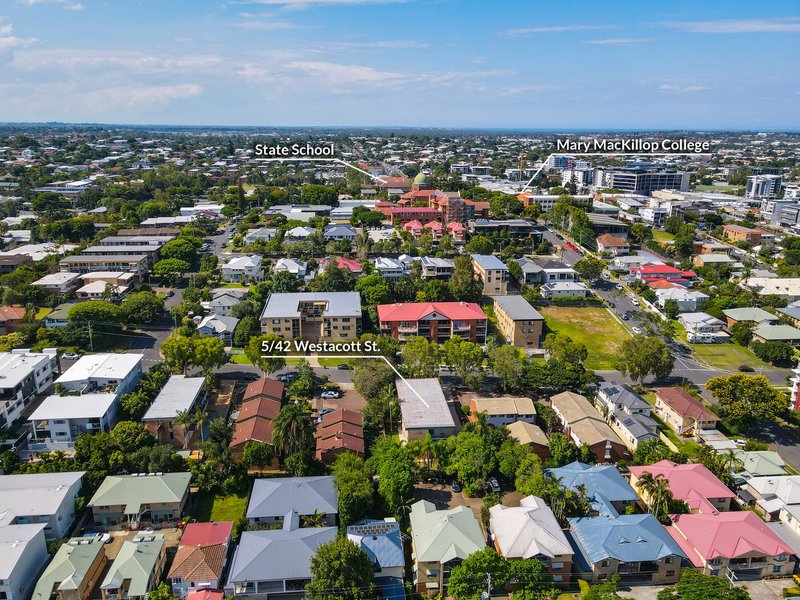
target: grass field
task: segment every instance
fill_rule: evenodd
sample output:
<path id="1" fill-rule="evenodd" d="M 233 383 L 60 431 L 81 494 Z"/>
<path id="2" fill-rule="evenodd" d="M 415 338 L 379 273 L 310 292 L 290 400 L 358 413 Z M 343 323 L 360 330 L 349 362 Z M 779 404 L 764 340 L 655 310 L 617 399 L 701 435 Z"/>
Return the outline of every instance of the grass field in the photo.
<path id="1" fill-rule="evenodd" d="M 583 343 L 587 348 L 589 352 L 585 365 L 588 369 L 601 370 L 613 369 L 615 360 L 623 341 L 628 337 L 620 324 L 613 319 L 606 309 L 591 307 L 557 307 L 551 306 L 540 309 L 549 331 L 567 335 L 577 342 Z"/>
<path id="2" fill-rule="evenodd" d="M 674 240 L 674 235 L 662 230 L 656 230 L 652 230 L 654 240 L 660 243 Z"/>
<path id="3" fill-rule="evenodd" d="M 689 347 L 693 349 L 695 359 L 701 362 L 705 363 L 714 368 L 729 370 L 733 371 L 737 370 L 739 366 L 746 365 L 756 369 L 762 367 L 766 369 L 774 368 L 757 358 L 750 350 L 734 343 L 723 343 L 721 344 L 689 344 Z"/>
<path id="4" fill-rule="evenodd" d="M 247 494 L 245 493 L 227 496 L 217 496 L 212 494 L 204 493 L 198 499 L 194 516 L 199 522 L 220 521 L 235 521 L 244 514 L 246 506 Z"/>
<path id="5" fill-rule="evenodd" d="M 42 320 L 54 310 L 48 307 L 42 307 L 37 310 L 35 317 L 36 320 Z"/>
<path id="6" fill-rule="evenodd" d="M 344 359 L 335 357 L 324 357 L 320 356 L 318 359 L 320 365 L 324 367 L 335 367 L 343 363 L 347 363 L 348 361 Z"/>
<path id="7" fill-rule="evenodd" d="M 743 189 L 743 186 L 731 185 L 722 185 L 718 186 L 712 185 L 699 185 L 695 187 L 695 190 L 700 191 L 711 191 L 730 194 L 733 194 Z"/>

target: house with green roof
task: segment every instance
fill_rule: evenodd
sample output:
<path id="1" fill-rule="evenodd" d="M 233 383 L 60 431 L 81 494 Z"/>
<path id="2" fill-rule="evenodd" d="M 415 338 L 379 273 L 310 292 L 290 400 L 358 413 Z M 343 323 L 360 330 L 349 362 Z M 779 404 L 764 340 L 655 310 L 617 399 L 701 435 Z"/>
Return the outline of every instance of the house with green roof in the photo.
<path id="1" fill-rule="evenodd" d="M 414 559 L 414 585 L 418 593 L 443 593 L 452 568 L 473 553 L 486 548 L 486 538 L 471 509 L 465 506 L 460 506 L 447 510 L 437 510 L 433 503 L 423 500 L 412 505 L 409 519 L 412 531 L 412 551 Z"/>
<path id="2" fill-rule="evenodd" d="M 722 312 L 726 319 L 726 325 L 729 331 L 736 323 L 742 322 L 750 324 L 754 326 L 763 323 L 774 323 L 778 321 L 778 317 L 758 307 L 743 307 L 724 310 Z"/>
<path id="3" fill-rule="evenodd" d="M 163 534 L 148 534 L 138 536 L 124 542 L 101 584 L 101 592 L 103 600 L 147 600 L 148 593 L 158 586 L 166 561 L 166 546 Z"/>
<path id="4" fill-rule="evenodd" d="M 752 331 L 753 340 L 758 341 L 763 343 L 781 341 L 795 346 L 800 344 L 800 329 L 790 325 L 779 324 L 775 325 L 767 323 L 762 323 L 756 327 Z"/>
<path id="5" fill-rule="evenodd" d="M 103 541 L 98 537 L 81 537 L 71 539 L 61 545 L 52 560 L 39 578 L 33 593 L 31 600 L 87 600 L 106 565 L 106 558 Z"/>
<path id="6" fill-rule="evenodd" d="M 775 476 L 787 475 L 788 473 L 785 467 L 785 463 L 778 453 L 773 451 L 752 451 L 736 450 L 734 453 L 739 462 L 736 476 L 746 479 L 754 477 Z"/>
<path id="7" fill-rule="evenodd" d="M 142 473 L 140 474 L 109 476 L 102 483 L 88 504 L 92 511 L 95 525 L 100 527 L 117 528 L 123 525 L 134 528 L 150 525 L 177 523 L 183 513 L 188 497 L 191 473 Z"/>

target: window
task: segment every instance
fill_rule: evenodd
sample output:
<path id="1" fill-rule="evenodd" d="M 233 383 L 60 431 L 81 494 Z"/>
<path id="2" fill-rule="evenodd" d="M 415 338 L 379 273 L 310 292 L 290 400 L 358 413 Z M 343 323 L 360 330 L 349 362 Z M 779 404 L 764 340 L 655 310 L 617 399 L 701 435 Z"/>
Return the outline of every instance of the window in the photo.
<path id="1" fill-rule="evenodd" d="M 780 573 L 782 568 L 782 566 L 780 565 L 774 565 L 772 568 L 772 572 L 775 573 Z"/>
<path id="2" fill-rule="evenodd" d="M 666 571 L 666 577 L 671 577 L 675 575 L 675 570 L 670 570 Z"/>
<path id="3" fill-rule="evenodd" d="M 607 560 L 603 560 L 601 563 L 601 567 L 608 567 L 609 565 L 609 561 Z"/>
<path id="4" fill-rule="evenodd" d="M 672 556 L 667 556 L 665 559 L 665 563 L 668 564 L 672 564 L 674 561 L 674 557 Z"/>

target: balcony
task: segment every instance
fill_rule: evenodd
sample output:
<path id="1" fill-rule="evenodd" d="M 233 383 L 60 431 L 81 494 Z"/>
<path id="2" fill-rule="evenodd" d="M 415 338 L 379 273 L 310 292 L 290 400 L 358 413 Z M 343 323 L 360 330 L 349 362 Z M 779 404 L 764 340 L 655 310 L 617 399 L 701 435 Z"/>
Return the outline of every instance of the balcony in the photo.
<path id="1" fill-rule="evenodd" d="M 402 325 L 398 326 L 398 332 L 401 333 L 416 333 L 418 329 L 417 325 L 415 324 L 413 325 Z"/>

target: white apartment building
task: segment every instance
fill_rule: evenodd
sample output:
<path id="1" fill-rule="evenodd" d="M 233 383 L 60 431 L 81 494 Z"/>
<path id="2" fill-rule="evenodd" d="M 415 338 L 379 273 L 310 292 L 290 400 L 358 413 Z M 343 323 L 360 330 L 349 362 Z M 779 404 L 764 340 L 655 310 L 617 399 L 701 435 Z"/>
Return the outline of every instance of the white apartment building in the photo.
<path id="1" fill-rule="evenodd" d="M 35 353 L 25 350 L 14 350 L 0 353 L 0 428 L 7 428 L 20 418 L 23 409 L 36 395 L 44 392 L 52 383 L 57 367 L 57 350 L 53 348 L 40 353 Z"/>

